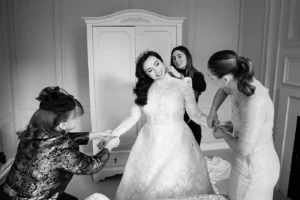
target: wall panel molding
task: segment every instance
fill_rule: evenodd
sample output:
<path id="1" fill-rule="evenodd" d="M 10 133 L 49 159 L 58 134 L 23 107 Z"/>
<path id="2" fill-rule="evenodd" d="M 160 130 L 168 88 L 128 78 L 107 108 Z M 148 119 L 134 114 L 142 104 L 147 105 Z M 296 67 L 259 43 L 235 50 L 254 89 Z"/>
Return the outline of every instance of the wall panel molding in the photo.
<path id="1" fill-rule="evenodd" d="M 195 26 L 196 20 L 196 5 L 197 1 L 195 0 L 189 0 L 186 7 L 186 20 L 187 26 L 186 24 L 187 30 L 186 29 L 187 43 L 187 47 L 190 51 L 192 55 L 195 55 L 195 36 L 196 30 Z"/>
<path id="2" fill-rule="evenodd" d="M 10 63 L 10 68 L 12 87 L 12 93 L 13 98 L 12 102 L 14 109 L 14 115 L 15 131 L 19 130 L 20 125 L 19 120 L 20 109 L 19 100 L 18 88 L 17 69 L 17 62 L 16 47 L 15 28 L 14 5 L 14 1 L 6 1 L 7 3 L 6 7 L 7 13 L 7 29 L 10 34 L 8 34 L 8 50 Z"/>
<path id="3" fill-rule="evenodd" d="M 56 84 L 61 87 L 63 88 L 63 78 L 62 59 L 62 42 L 61 23 L 61 1 L 59 0 L 53 0 L 54 6 L 53 16 L 54 20 L 54 47 L 55 62 L 56 78 Z"/>
<path id="4" fill-rule="evenodd" d="M 278 125 L 276 131 L 280 133 L 275 135 L 275 147 L 281 162 L 280 173 L 280 177 L 277 186 L 280 192 L 287 196 L 290 174 L 290 170 L 292 158 L 292 155 L 294 144 L 296 125 L 297 116 L 300 116 L 300 91 L 296 89 L 291 89 L 281 88 L 279 96 L 279 113 L 282 113 L 278 116 L 277 123 Z"/>
<path id="5" fill-rule="evenodd" d="M 237 52 L 240 56 L 242 52 L 243 38 L 243 28 L 244 12 L 244 0 L 240 0 L 239 13 L 239 26 L 238 39 Z"/>
<path id="6" fill-rule="evenodd" d="M 285 57 L 284 58 L 284 67 L 283 80 L 283 84 L 294 86 L 300 86 L 300 80 L 299 76 L 300 72 L 300 56 L 298 57 L 293 57 L 287 56 Z M 292 77 L 293 76 L 295 77 Z"/>
<path id="7" fill-rule="evenodd" d="M 282 33 L 281 29 L 282 25 L 283 2 L 282 0 L 276 0 L 274 1 L 269 1 L 268 6 L 270 7 L 267 9 L 269 12 L 269 22 L 266 29 L 267 34 L 266 39 L 267 39 L 266 43 L 266 47 L 263 59 L 265 63 L 265 68 L 262 72 L 262 81 L 263 85 L 269 89 L 271 97 L 275 106 L 277 101 L 276 95 L 277 96 L 276 90 L 277 84 L 277 79 L 279 64 L 279 52 L 280 40 Z"/>
<path id="8" fill-rule="evenodd" d="M 7 28 L 8 26 L 6 6 L 7 2 L 5 1 L 1 1 L 0 4 L 0 29 L 2 30 L 0 36 L 0 44 L 1 48 L 0 53 L 0 89 L 4 95 L 0 95 L 0 120 L 7 118 L 7 117 L 13 113 L 13 104 L 12 106 L 13 97 L 11 87 L 11 76 L 10 67 L 9 56 L 8 39 L 8 35 L 9 33 Z"/>
<path id="9" fill-rule="evenodd" d="M 0 139 L 1 137 L 0 151 L 4 151 L 7 158 L 7 159 L 12 158 L 14 157 L 17 149 L 17 145 L 18 141 L 17 136 L 15 133 L 14 128 L 13 116 L 11 116 L 9 120 L 8 120 L 0 126 Z"/>
<path id="10" fill-rule="evenodd" d="M 271 12 L 271 0 L 266 0 L 265 2 L 265 6 L 266 10 L 264 20 L 264 29 L 263 36 L 262 51 L 261 68 L 261 75 L 260 79 L 262 83 L 266 86 L 266 82 L 265 84 L 266 78 L 266 72 L 271 70 L 266 68 L 271 67 L 266 64 L 267 62 L 268 44 L 269 28 Z"/>
<path id="11" fill-rule="evenodd" d="M 300 48 L 300 25 L 299 24 L 297 28 L 296 25 L 298 23 L 295 23 L 299 20 L 299 16 L 297 16 L 299 12 L 298 11 L 300 8 L 300 3 L 296 4 L 298 0 L 288 0 L 289 3 L 287 11 L 288 11 L 287 17 L 289 18 L 288 28 L 285 30 L 287 31 L 286 36 L 286 46 L 294 48 L 292 47 Z M 299 30 L 297 30 L 298 28 Z"/>

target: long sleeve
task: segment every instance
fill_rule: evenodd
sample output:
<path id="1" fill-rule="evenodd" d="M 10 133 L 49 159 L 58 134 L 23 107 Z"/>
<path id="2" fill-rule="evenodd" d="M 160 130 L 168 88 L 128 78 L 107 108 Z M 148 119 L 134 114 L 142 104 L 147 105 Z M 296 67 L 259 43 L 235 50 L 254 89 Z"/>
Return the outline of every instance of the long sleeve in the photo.
<path id="1" fill-rule="evenodd" d="M 192 80 L 192 84 L 193 90 L 195 90 L 201 93 L 206 90 L 206 83 L 204 77 L 204 75 L 200 72 L 195 72 L 193 77 Z"/>
<path id="2" fill-rule="evenodd" d="M 70 145 L 66 148 L 62 149 L 60 154 L 57 156 L 60 160 L 59 164 L 59 168 L 61 168 L 74 174 L 81 175 L 85 175 L 98 173 L 104 166 L 109 159 L 110 155 L 110 154 L 109 150 L 105 148 L 95 155 L 93 156 L 89 156 L 85 154 L 80 152 L 76 147 L 75 145 Z"/>
<path id="3" fill-rule="evenodd" d="M 130 115 L 129 117 L 122 121 L 120 125 L 116 128 L 115 128 L 111 134 L 114 136 L 120 136 L 125 133 L 132 127 L 135 125 L 140 118 L 141 116 L 141 109 L 138 105 L 134 104 L 132 108 L 131 107 Z"/>
<path id="4" fill-rule="evenodd" d="M 238 148 L 239 153 L 245 156 L 251 153 L 256 145 L 257 142 L 261 136 L 263 127 L 263 125 L 265 122 L 267 116 L 266 113 L 265 102 L 263 98 L 255 96 L 251 97 L 250 97 L 243 103 L 241 113 L 241 127 L 242 127 L 239 133 L 238 145 L 237 150 Z"/>
<path id="5" fill-rule="evenodd" d="M 202 125 L 207 126 L 207 116 L 200 111 L 196 102 L 195 97 L 193 90 L 191 86 L 191 79 L 189 78 L 185 78 L 184 77 L 182 86 L 182 90 L 184 97 L 184 103 L 186 111 L 190 119 L 194 121 L 196 123 Z"/>
<path id="6" fill-rule="evenodd" d="M 250 97 L 243 103 L 241 111 L 241 126 L 242 128 L 239 134 L 239 138 L 240 138 L 247 142 L 255 144 L 260 136 L 265 119 L 266 121 L 265 102 L 263 98 L 255 96 L 252 97 Z"/>
<path id="7" fill-rule="evenodd" d="M 79 145 L 84 145 L 88 144 L 89 138 L 89 132 L 70 132 L 65 135 L 70 138 Z"/>

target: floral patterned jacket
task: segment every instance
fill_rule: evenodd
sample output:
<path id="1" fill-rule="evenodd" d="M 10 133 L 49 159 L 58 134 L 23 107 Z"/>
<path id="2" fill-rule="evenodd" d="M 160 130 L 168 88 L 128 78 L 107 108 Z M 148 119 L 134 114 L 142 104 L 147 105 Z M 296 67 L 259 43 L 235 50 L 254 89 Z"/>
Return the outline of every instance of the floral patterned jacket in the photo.
<path id="1" fill-rule="evenodd" d="M 45 134 L 41 134 L 33 141 L 37 147 L 35 152 L 29 152 L 29 148 L 25 146 L 25 142 L 21 140 L 19 144 L 14 163 L 5 182 L 2 186 L 3 191 L 9 195 L 13 200 L 35 200 L 46 199 L 55 200 L 66 188 L 72 178 L 73 174 L 82 175 L 93 174 L 99 172 L 108 160 L 110 155 L 109 150 L 105 148 L 97 154 L 93 156 L 88 156 L 79 151 L 79 145 L 84 145 L 88 143 L 88 133 L 67 133 L 66 135 L 56 136 L 49 136 Z"/>

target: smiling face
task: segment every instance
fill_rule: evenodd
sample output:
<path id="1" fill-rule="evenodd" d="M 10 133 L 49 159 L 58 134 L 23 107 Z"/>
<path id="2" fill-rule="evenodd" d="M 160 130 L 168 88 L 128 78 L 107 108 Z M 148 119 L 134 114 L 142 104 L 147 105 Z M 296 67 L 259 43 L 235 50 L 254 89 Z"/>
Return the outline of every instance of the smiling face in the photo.
<path id="1" fill-rule="evenodd" d="M 166 71 L 166 69 L 164 65 L 159 59 L 154 56 L 150 56 L 144 63 L 143 68 L 145 72 L 151 79 L 156 80 L 162 79 L 165 75 Z"/>
<path id="2" fill-rule="evenodd" d="M 186 55 L 182 52 L 178 50 L 175 50 L 172 55 L 172 59 L 174 64 L 177 69 L 181 69 L 182 70 L 186 68 L 187 64 L 187 59 Z"/>

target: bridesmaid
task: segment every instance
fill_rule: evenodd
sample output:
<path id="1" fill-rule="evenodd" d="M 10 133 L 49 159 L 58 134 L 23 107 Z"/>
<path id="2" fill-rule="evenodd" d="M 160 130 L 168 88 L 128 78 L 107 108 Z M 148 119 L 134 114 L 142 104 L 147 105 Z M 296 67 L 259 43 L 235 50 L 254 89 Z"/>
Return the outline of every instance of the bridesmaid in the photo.
<path id="1" fill-rule="evenodd" d="M 231 200 L 272 200 L 274 187 L 278 180 L 279 176 L 279 168 L 280 166 L 278 156 L 275 150 L 272 134 L 274 115 L 274 106 L 267 90 L 259 81 L 255 79 L 251 61 L 230 50 L 226 50 L 217 52 L 211 56 L 208 62 L 208 75 L 219 88 L 214 98 L 208 119 L 208 125 L 211 127 L 218 123 L 217 110 L 229 94 L 231 96 L 232 108 L 232 121 L 234 128 L 234 137 L 215 127 L 213 135 L 218 139 L 223 138 L 234 151 L 234 162 L 228 184 L 228 195 Z"/>
<path id="2" fill-rule="evenodd" d="M 177 46 L 172 50 L 171 55 L 171 66 L 175 66 L 175 70 L 173 67 L 169 68 L 170 74 L 177 78 L 191 77 L 192 81 L 192 85 L 196 101 L 198 103 L 199 96 L 200 96 L 202 92 L 206 90 L 206 83 L 203 74 L 196 69 L 193 65 L 192 59 L 192 55 L 191 54 L 187 48 L 183 46 Z M 201 132 L 201 126 L 199 125 L 189 118 L 189 117 L 186 111 L 184 115 L 184 120 L 188 125 L 192 131 L 195 138 L 199 145 L 200 145 L 202 135 Z"/>

